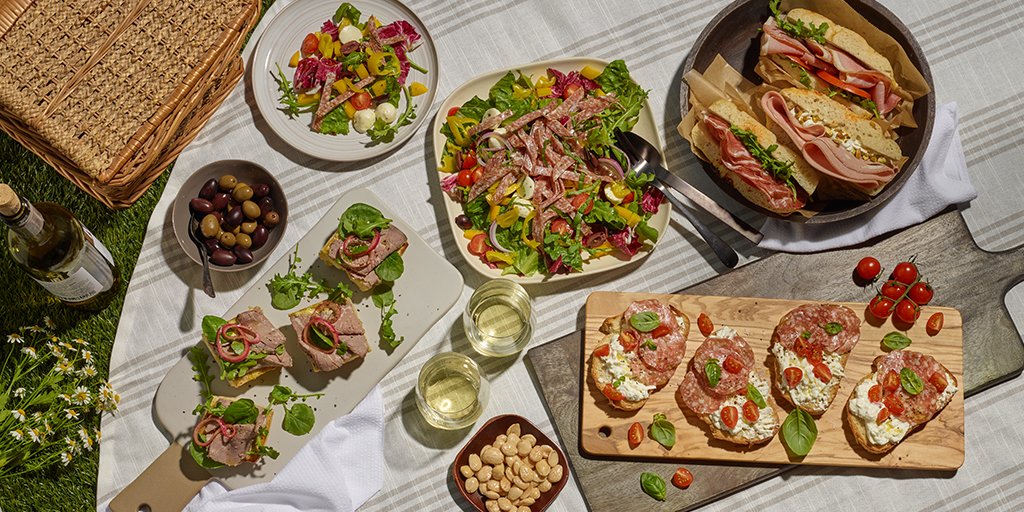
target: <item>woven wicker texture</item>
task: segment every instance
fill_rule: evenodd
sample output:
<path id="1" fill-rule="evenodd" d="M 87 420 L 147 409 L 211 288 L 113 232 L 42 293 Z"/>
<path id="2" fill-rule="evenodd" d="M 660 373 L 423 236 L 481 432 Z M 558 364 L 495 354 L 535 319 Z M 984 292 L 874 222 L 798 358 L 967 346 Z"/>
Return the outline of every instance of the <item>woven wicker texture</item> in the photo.
<path id="1" fill-rule="evenodd" d="M 132 203 L 190 140 L 241 76 L 242 66 L 238 53 L 243 40 L 258 16 L 257 0 L 178 0 L 37 0 L 26 7 L 0 39 L 0 126 L 85 190 L 115 208 Z"/>

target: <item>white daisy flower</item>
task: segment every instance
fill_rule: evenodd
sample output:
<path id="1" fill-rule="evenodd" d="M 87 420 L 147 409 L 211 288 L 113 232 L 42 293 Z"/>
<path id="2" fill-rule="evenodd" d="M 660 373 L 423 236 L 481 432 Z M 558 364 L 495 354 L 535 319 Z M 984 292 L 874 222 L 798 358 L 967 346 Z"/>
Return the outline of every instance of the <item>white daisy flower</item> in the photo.
<path id="1" fill-rule="evenodd" d="M 74 370 L 73 366 L 70 362 L 66 360 L 62 360 L 55 365 L 54 369 L 57 373 L 65 375 L 72 373 Z"/>
<path id="2" fill-rule="evenodd" d="M 33 428 L 28 431 L 28 434 L 32 441 L 36 443 L 41 443 L 41 436 L 42 432 L 35 428 Z"/>
<path id="3" fill-rule="evenodd" d="M 80 338 L 77 338 L 73 340 L 76 344 L 83 346 L 87 346 L 90 344 L 84 340 Z"/>
<path id="4" fill-rule="evenodd" d="M 27 327 L 27 331 L 35 333 L 42 332 L 45 330 L 36 325 L 34 325 L 32 326 Z"/>
<path id="5" fill-rule="evenodd" d="M 75 392 L 72 396 L 73 402 L 78 405 L 88 405 L 92 400 L 91 396 L 88 390 L 85 386 L 80 386 L 76 388 Z"/>
<path id="6" fill-rule="evenodd" d="M 95 377 L 98 373 L 95 367 L 91 365 L 87 365 L 78 371 L 79 375 L 90 377 Z"/>
<path id="7" fill-rule="evenodd" d="M 7 342 L 13 344 L 17 343 L 19 344 L 24 342 L 24 338 L 18 334 L 14 333 L 8 334 L 7 341 Z"/>
<path id="8" fill-rule="evenodd" d="M 65 418 L 68 419 L 75 420 L 79 419 L 79 416 L 78 412 L 72 409 L 66 409 L 65 412 Z"/>
<path id="9" fill-rule="evenodd" d="M 23 386 L 18 388 L 13 391 L 13 395 L 17 398 L 22 398 L 25 396 L 26 390 Z"/>
<path id="10" fill-rule="evenodd" d="M 10 411 L 13 416 L 20 422 L 24 422 L 26 420 L 26 416 L 24 410 L 22 409 L 18 409 L 16 410 L 12 410 Z"/>
<path id="11" fill-rule="evenodd" d="M 92 363 L 93 359 L 91 352 L 87 350 L 82 350 L 81 355 L 82 359 L 87 363 Z"/>
<path id="12" fill-rule="evenodd" d="M 56 326 L 55 324 L 49 316 L 44 316 L 43 318 L 43 322 L 46 327 L 50 329 L 54 329 Z"/>
<path id="13" fill-rule="evenodd" d="M 51 426 L 48 421 L 44 421 L 44 427 L 46 434 L 52 434 L 53 430 Z"/>
<path id="14" fill-rule="evenodd" d="M 77 433 L 82 442 L 86 444 L 91 444 L 91 439 L 89 435 L 88 430 L 84 428 L 80 428 Z"/>
<path id="15" fill-rule="evenodd" d="M 24 432 L 20 429 L 16 429 L 9 432 L 9 434 L 15 439 L 19 441 L 21 441 L 24 437 Z"/>
<path id="16" fill-rule="evenodd" d="M 21 352 L 29 356 L 30 359 L 35 360 L 39 357 L 38 356 L 36 350 L 32 347 L 25 346 L 27 347 L 22 347 Z"/>
<path id="17" fill-rule="evenodd" d="M 62 341 L 56 343 L 61 347 L 71 351 L 72 352 L 76 352 L 78 351 L 74 346 L 69 343 Z"/>
<path id="18" fill-rule="evenodd" d="M 61 462 L 62 462 L 64 466 L 66 466 L 70 464 L 73 458 L 71 453 L 69 452 L 62 452 L 60 456 Z"/>
<path id="19" fill-rule="evenodd" d="M 67 394 L 61 394 L 58 396 L 66 402 L 66 403 L 70 404 L 72 400 L 71 396 Z"/>

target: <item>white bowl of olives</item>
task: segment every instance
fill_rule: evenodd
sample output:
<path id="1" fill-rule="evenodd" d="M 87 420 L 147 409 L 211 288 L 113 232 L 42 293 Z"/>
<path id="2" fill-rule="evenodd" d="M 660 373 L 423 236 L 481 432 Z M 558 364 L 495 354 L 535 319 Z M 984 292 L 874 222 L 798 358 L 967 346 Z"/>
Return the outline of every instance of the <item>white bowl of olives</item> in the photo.
<path id="1" fill-rule="evenodd" d="M 242 160 L 222 160 L 204 166 L 191 175 L 179 191 L 172 208 L 172 227 L 181 247 L 194 262 L 202 265 L 202 257 L 208 257 L 211 270 L 232 272 L 251 268 L 261 263 L 273 250 L 282 237 L 286 225 L 287 203 L 281 187 L 266 169 L 254 163 Z M 190 226 L 195 228 L 194 234 L 204 247 L 204 255 L 189 236 Z"/>

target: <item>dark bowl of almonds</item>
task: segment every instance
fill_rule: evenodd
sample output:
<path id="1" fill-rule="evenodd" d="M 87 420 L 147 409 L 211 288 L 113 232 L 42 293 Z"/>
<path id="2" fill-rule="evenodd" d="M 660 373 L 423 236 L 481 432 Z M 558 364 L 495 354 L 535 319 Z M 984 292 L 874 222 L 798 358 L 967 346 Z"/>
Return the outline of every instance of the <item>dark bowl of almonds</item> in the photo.
<path id="1" fill-rule="evenodd" d="M 197 170 L 188 178 L 179 191 L 172 208 L 172 227 L 179 244 L 187 255 L 198 264 L 202 264 L 202 257 L 209 257 L 211 270 L 227 272 L 242 271 L 258 265 L 269 256 L 282 237 L 287 223 L 287 201 L 279 184 L 267 170 L 257 164 L 242 160 L 224 160 L 211 163 Z M 190 228 L 203 246 L 203 254 L 189 235 Z"/>

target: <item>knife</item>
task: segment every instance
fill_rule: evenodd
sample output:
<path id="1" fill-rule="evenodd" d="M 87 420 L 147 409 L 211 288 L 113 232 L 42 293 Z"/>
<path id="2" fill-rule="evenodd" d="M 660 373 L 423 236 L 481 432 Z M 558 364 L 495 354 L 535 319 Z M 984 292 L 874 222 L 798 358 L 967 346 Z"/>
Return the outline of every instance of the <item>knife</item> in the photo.
<path id="1" fill-rule="evenodd" d="M 693 202 L 755 244 L 759 243 L 763 237 L 760 232 L 718 204 L 712 199 L 681 178 L 670 172 L 661 166 L 645 160 L 638 163 L 634 168 L 639 172 L 646 167 L 648 172 L 652 171 L 658 179 Z"/>

